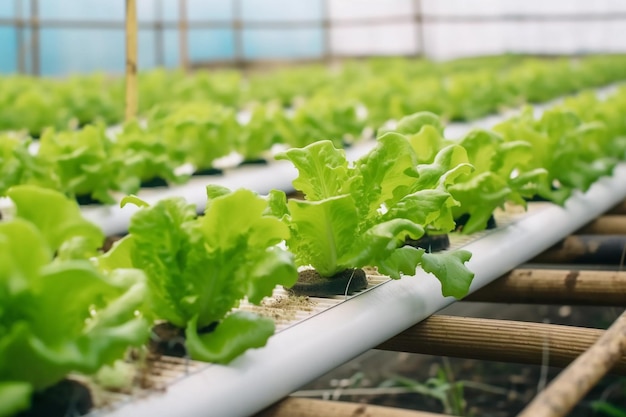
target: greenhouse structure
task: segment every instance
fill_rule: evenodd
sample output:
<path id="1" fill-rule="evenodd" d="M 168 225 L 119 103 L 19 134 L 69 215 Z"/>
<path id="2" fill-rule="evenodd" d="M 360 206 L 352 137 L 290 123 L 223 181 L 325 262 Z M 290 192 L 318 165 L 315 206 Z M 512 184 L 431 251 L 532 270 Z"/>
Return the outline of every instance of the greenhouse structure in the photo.
<path id="1" fill-rule="evenodd" d="M 435 416 L 626 417 L 626 2 L 615 0 L 473 0 L 3 0 L 0 9 L 0 417 L 194 417 Z"/>

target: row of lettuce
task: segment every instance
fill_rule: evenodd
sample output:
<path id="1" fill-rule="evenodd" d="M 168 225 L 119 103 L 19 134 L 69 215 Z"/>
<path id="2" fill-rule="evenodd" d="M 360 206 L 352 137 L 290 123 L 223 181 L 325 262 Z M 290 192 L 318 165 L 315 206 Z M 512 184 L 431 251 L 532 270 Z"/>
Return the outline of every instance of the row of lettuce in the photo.
<path id="1" fill-rule="evenodd" d="M 432 111 L 447 120 L 467 120 L 491 113 L 501 108 L 549 100 L 559 95 L 626 79 L 626 56 L 616 55 L 542 59 L 522 56 L 505 55 L 437 63 L 427 60 L 380 58 L 362 62 L 347 62 L 331 69 L 317 65 L 244 75 L 238 71 L 198 71 L 190 75 L 179 71 L 155 70 L 141 74 L 139 80 L 140 113 L 145 116 L 157 105 L 173 106 L 186 102 L 210 103 L 233 109 L 242 109 L 253 103 L 267 104 L 272 102 L 281 107 L 296 108 L 300 102 L 312 99 L 331 107 L 348 103 L 358 103 L 366 107 L 370 124 L 376 127 L 391 118 L 397 118 L 419 111 Z M 65 79 L 41 79 L 24 76 L 9 76 L 0 78 L 0 131 L 24 131 L 38 137 L 48 127 L 62 130 L 93 123 L 118 124 L 123 120 L 124 86 L 122 78 L 100 74 L 69 77 Z"/>
<path id="2" fill-rule="evenodd" d="M 202 216 L 182 198 L 166 198 L 151 206 L 132 195 L 121 202 L 140 207 L 130 220 L 129 233 L 106 253 L 101 252 L 104 235 L 100 229 L 82 218 L 78 203 L 56 191 L 30 185 L 13 186 L 8 192 L 16 207 L 15 217 L 0 223 L 0 416 L 9 416 L 28 407 L 33 392 L 47 388 L 72 373 L 93 374 L 124 358 L 129 348 L 144 350 L 154 324 L 164 321 L 184 330 L 186 351 L 191 358 L 226 364 L 247 350 L 263 346 L 274 331 L 274 322 L 269 318 L 235 309 L 244 298 L 258 305 L 278 284 L 288 288 L 296 282 L 299 267 L 311 266 L 326 278 L 346 269 L 370 266 L 393 278 L 413 274 L 419 266 L 440 280 L 443 296 L 465 297 L 473 276 L 465 264 L 472 254 L 462 250 L 434 253 L 402 244 L 407 239 L 456 230 L 459 217 L 470 216 L 461 232 L 470 233 L 482 230 L 495 209 L 508 203 L 525 206 L 527 200 L 539 196 L 561 204 L 576 190 L 585 191 L 601 176 L 609 175 L 626 153 L 626 88 L 600 101 L 592 92 L 573 97 L 536 118 L 530 108 L 490 130 L 475 130 L 459 141 L 446 140 L 440 118 L 425 111 L 401 119 L 394 131 L 381 131 L 373 149 L 353 163 L 329 140 L 282 152 L 277 158 L 290 160 L 299 171 L 293 186 L 304 195 L 304 200 L 288 200 L 282 191 L 275 190 L 262 197 L 247 189 L 231 190 L 210 184 L 207 188 L 208 203 Z"/>
<path id="3" fill-rule="evenodd" d="M 349 95 L 337 94 L 342 89 L 336 85 L 334 95 L 319 92 L 286 111 L 278 102 L 258 103 L 249 107 L 246 119 L 235 108 L 203 101 L 195 101 L 183 104 L 164 104 L 153 108 L 141 122 L 134 121 L 124 124 L 115 135 L 109 134 L 104 123 L 89 125 L 77 130 L 45 130 L 39 141 L 37 152 L 31 152 L 31 140 L 14 134 L 0 134 L 0 196 L 16 184 L 34 184 L 60 191 L 79 200 L 112 204 L 116 203 L 113 193 L 133 194 L 149 183 L 182 184 L 189 179 L 189 171 L 179 169 L 186 165 L 200 174 L 212 170 L 217 159 L 235 153 L 244 161 L 268 159 L 276 145 L 298 149 L 319 140 L 331 138 L 336 147 L 348 145 L 369 136 L 389 118 L 411 113 L 410 109 L 434 108 L 417 97 L 444 101 L 483 113 L 494 110 L 501 102 L 487 99 L 485 95 L 516 97 L 533 83 L 527 80 L 520 83 L 517 90 L 511 85 L 505 89 L 492 75 L 490 70 L 472 67 L 472 71 L 463 74 L 464 81 L 447 79 L 447 88 L 455 88 L 456 94 L 440 94 L 438 90 L 422 86 L 416 89 L 390 76 L 378 79 L 372 75 L 370 81 L 379 85 L 359 84 L 362 91 L 360 99 L 368 104 L 367 109 Z M 558 60 L 549 64 L 543 61 L 519 60 L 507 73 L 517 73 L 528 67 L 541 68 L 542 82 L 533 99 L 544 100 L 570 91 L 576 87 L 602 84 L 625 77 L 626 62 L 619 57 L 589 57 L 574 63 L 568 60 Z M 412 68 L 408 61 L 393 61 L 396 67 Z M 384 61 L 373 61 L 367 68 L 384 68 Z M 571 78 L 567 73 L 573 68 L 582 68 Z M 427 77 L 416 82 L 421 85 L 429 81 Z M 388 91 L 382 94 L 383 84 L 388 83 Z M 376 107 L 384 112 L 376 115 L 373 111 Z M 519 81 L 525 79 L 519 75 L 512 78 Z M 397 100 L 406 100 L 404 104 L 396 105 Z M 357 72 L 359 67 L 354 67 L 351 72 Z"/>

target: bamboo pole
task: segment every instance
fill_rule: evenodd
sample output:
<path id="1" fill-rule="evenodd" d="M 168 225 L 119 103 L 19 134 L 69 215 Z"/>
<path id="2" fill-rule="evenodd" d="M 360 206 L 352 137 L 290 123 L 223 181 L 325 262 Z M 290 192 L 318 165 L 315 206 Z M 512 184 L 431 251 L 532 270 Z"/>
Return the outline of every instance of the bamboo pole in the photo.
<path id="1" fill-rule="evenodd" d="M 255 415 L 255 417 L 317 417 L 321 416 L 330 417 L 362 416 L 365 417 L 443 417 L 445 415 L 426 412 L 372 405 L 314 399 L 309 399 L 289 397 Z"/>
<path id="2" fill-rule="evenodd" d="M 521 303 L 620 306 L 626 305 L 626 272 L 608 271 L 539 269 L 516 269 L 494 281 L 488 285 L 465 298 L 465 301 Z"/>
<path id="3" fill-rule="evenodd" d="M 604 234 L 602 235 L 611 234 L 626 234 L 626 216 L 613 214 L 609 215 L 604 215 L 597 218 L 589 223 L 578 231 L 577 233 L 584 234 Z"/>
<path id="4" fill-rule="evenodd" d="M 126 89 L 125 112 L 125 119 L 128 121 L 136 117 L 138 105 L 137 80 L 137 23 L 136 0 L 126 0 Z"/>
<path id="5" fill-rule="evenodd" d="M 617 265 L 623 264 L 624 260 L 624 253 L 626 246 L 626 235 L 570 235 L 557 244 L 530 260 L 529 263 L 575 263 Z"/>
<path id="6" fill-rule="evenodd" d="M 600 329 L 579 328 L 570 326 L 502 320 L 472 318 L 440 315 L 434 315 L 377 346 L 378 349 L 464 358 L 532 364 L 542 364 L 547 353 L 550 366 L 565 367 L 598 340 L 603 333 Z M 620 357 L 615 372 L 626 375 L 626 357 Z"/>
<path id="7" fill-rule="evenodd" d="M 581 355 L 552 381 L 548 387 L 538 394 L 524 410 L 517 417 L 558 417 L 565 416 L 606 373 L 612 369 L 614 365 L 623 361 L 626 350 L 626 311 L 612 325 L 599 339 L 596 343 Z"/>
<path id="8" fill-rule="evenodd" d="M 615 215 L 626 215 L 626 200 L 625 200 L 616 205 L 612 208 L 606 212 L 606 214 Z"/>

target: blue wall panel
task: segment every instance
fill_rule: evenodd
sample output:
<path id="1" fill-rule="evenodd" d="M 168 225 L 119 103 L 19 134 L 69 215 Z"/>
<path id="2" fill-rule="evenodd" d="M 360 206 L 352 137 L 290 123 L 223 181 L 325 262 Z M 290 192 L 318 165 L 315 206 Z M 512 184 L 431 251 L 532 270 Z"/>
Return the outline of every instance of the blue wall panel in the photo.
<path id="1" fill-rule="evenodd" d="M 323 54 L 324 46 L 323 29 L 248 29 L 243 31 L 244 51 L 244 56 L 249 59 L 294 58 L 303 58 L 318 57 Z"/>
<path id="2" fill-rule="evenodd" d="M 199 61 L 232 59 L 234 56 L 234 37 L 232 29 L 191 29 L 188 36 L 189 44 L 189 57 L 191 61 Z"/>
<path id="3" fill-rule="evenodd" d="M 16 30 L 11 27 L 0 27 L 0 73 L 10 73 L 17 72 L 16 37 Z"/>
<path id="4" fill-rule="evenodd" d="M 42 75 L 60 75 L 79 72 L 100 71 L 122 73 L 124 69 L 124 34 L 122 29 L 60 28 L 45 27 L 45 22 L 40 32 L 40 58 Z M 233 0 L 187 0 L 188 17 L 191 24 L 212 21 L 224 21 L 228 25 L 223 28 L 192 27 L 188 34 L 189 56 L 192 61 L 229 60 L 235 57 L 235 44 L 233 32 L 230 26 L 234 14 Z M 323 30 L 321 25 L 290 29 L 245 29 L 242 34 L 244 57 L 248 59 L 296 58 L 321 56 L 323 52 Z M 124 1 L 119 0 L 39 0 L 40 17 L 43 21 L 47 19 L 124 21 Z M 240 0 L 243 21 L 314 21 L 322 19 L 321 0 Z M 167 22 L 177 22 L 179 9 L 178 0 L 161 0 L 159 9 L 155 0 L 138 0 L 138 15 L 140 22 L 149 22 L 158 17 Z M 0 30 L 0 73 L 16 72 L 15 30 L 12 26 L 2 26 Z M 139 69 L 149 69 L 157 64 L 155 35 L 153 29 L 141 29 L 139 35 Z M 164 64 L 168 67 L 176 67 L 179 63 L 179 36 L 177 28 L 163 30 Z M 15 1 L 0 0 L 0 17 L 11 18 L 15 16 Z M 22 11 L 24 17 L 28 16 L 28 7 Z M 25 30 L 25 39 L 28 44 L 29 31 Z M 28 50 L 25 56 L 31 57 Z"/>
<path id="5" fill-rule="evenodd" d="M 41 69 L 42 75 L 57 75 L 71 73 L 95 71 L 102 71 L 120 73 L 124 72 L 124 32 L 120 30 L 74 29 L 41 29 Z"/>

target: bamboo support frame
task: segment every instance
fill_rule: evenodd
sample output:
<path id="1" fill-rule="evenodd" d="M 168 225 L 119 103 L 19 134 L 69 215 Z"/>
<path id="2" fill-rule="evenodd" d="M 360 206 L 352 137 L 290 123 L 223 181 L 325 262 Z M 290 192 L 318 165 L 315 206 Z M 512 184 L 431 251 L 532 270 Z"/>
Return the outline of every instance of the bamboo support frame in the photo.
<path id="1" fill-rule="evenodd" d="M 613 215 L 626 215 L 626 200 L 625 200 L 615 206 L 606 212 L 606 214 Z"/>
<path id="2" fill-rule="evenodd" d="M 565 416 L 584 396 L 598 381 L 618 363 L 623 362 L 626 351 L 626 311 L 612 325 L 599 339 L 596 343 L 580 356 L 567 368 L 562 372 L 542 391 L 534 399 L 517 417 L 558 417 Z"/>
<path id="3" fill-rule="evenodd" d="M 578 234 L 568 236 L 559 243 L 530 260 L 529 263 L 579 263 L 594 264 L 617 265 L 623 264 L 624 260 L 624 252 L 626 249 L 626 235 L 586 235 Z"/>
<path id="4" fill-rule="evenodd" d="M 136 0 L 126 0 L 126 78 L 125 119 L 128 121 L 135 118 L 137 113 L 138 105 L 137 78 L 137 13 Z"/>
<path id="5" fill-rule="evenodd" d="M 600 234 L 604 235 L 611 234 L 619 234 L 623 235 L 626 234 L 626 216 L 622 215 L 611 214 L 607 215 L 601 216 L 594 220 L 578 231 L 581 234 Z"/>
<path id="6" fill-rule="evenodd" d="M 315 399 L 307 399 L 289 397 L 255 415 L 255 417 L 320 417 L 318 416 L 333 417 L 359 416 L 368 417 L 443 417 L 445 415 L 426 412 L 379 406 L 335 401 L 327 401 Z"/>
<path id="7" fill-rule="evenodd" d="M 610 271 L 576 270 L 536 269 L 516 269 L 496 280 L 464 299 L 468 301 L 519 303 L 585 305 L 618 306 L 626 306 L 626 272 Z"/>
<path id="8" fill-rule="evenodd" d="M 529 323 L 504 320 L 484 319 L 438 315 L 434 315 L 377 346 L 377 349 L 444 356 L 542 365 L 547 351 L 550 366 L 565 367 L 580 355 L 602 336 L 604 330 L 540 323 Z M 622 356 L 618 360 L 614 372 L 626 375 L 626 357 Z"/>

